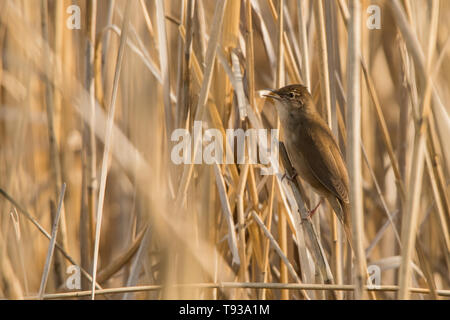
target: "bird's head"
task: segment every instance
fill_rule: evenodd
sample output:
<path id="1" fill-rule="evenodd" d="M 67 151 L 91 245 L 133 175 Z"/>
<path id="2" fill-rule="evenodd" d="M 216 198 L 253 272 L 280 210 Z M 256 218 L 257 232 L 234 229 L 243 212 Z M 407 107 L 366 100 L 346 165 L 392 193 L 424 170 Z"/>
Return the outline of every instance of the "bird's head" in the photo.
<path id="1" fill-rule="evenodd" d="M 270 98 L 275 99 L 275 105 L 279 114 L 280 118 L 283 118 L 297 114 L 306 113 L 312 111 L 313 105 L 312 98 L 306 87 L 300 84 L 293 84 L 274 90 L 267 90 L 267 93 L 263 95 Z"/>

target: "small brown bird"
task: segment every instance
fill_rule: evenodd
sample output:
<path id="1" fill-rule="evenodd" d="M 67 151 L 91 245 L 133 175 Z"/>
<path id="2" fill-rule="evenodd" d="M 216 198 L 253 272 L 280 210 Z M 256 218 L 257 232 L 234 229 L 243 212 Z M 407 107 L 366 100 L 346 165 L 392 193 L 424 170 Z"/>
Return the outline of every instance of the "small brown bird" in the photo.
<path id="1" fill-rule="evenodd" d="M 274 99 L 277 110 L 284 132 L 284 140 L 289 157 L 296 172 L 301 178 L 310 184 L 317 193 L 327 199 L 343 226 L 349 242 L 352 246 L 348 172 L 338 145 L 328 125 L 316 110 L 312 97 L 305 86 L 298 84 L 283 87 L 277 90 L 271 90 L 266 96 Z"/>

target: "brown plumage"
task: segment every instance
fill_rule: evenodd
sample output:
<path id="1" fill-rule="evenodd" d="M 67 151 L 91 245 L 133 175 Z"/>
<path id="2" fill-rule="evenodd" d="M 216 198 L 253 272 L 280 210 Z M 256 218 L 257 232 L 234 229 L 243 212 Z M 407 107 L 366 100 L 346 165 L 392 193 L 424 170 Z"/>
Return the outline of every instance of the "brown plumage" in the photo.
<path id="1" fill-rule="evenodd" d="M 300 177 L 312 186 L 317 193 L 327 199 L 343 226 L 349 242 L 352 245 L 349 195 L 349 181 L 347 169 L 338 145 L 335 140 L 327 124 L 316 110 L 311 96 L 305 86 L 297 84 L 286 86 L 277 90 L 272 90 L 266 96 L 274 99 L 284 133 L 284 140 L 286 148 L 293 166 Z"/>

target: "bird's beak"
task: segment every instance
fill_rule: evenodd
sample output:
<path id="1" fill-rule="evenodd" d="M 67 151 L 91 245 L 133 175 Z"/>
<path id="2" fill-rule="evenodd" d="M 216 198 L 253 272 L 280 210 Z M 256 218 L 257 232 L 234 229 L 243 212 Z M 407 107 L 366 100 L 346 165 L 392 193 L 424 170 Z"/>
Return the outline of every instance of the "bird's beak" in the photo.
<path id="1" fill-rule="evenodd" d="M 271 98 L 276 100 L 280 100 L 281 97 L 280 96 L 277 92 L 276 90 L 268 89 L 264 90 L 261 90 L 261 95 L 265 97 Z"/>

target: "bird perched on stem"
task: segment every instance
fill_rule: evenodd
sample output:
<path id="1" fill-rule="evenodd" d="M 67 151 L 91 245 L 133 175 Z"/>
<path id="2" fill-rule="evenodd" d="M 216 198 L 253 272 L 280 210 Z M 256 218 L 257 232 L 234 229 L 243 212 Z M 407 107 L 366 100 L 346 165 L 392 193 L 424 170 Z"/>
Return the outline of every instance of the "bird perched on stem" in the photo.
<path id="1" fill-rule="evenodd" d="M 290 160 L 297 174 L 304 180 L 321 196 L 327 199 L 343 226 L 349 243 L 353 247 L 352 239 L 349 194 L 349 181 L 347 169 L 338 145 L 328 125 L 316 110 L 312 97 L 305 86 L 298 84 L 286 86 L 276 90 L 270 90 L 265 96 L 275 100 L 275 104 L 284 132 L 284 140 Z M 315 208 L 310 214 L 314 214 Z"/>

